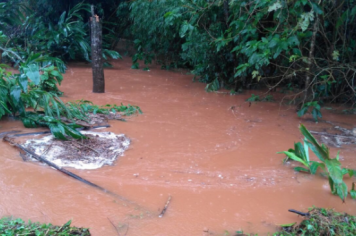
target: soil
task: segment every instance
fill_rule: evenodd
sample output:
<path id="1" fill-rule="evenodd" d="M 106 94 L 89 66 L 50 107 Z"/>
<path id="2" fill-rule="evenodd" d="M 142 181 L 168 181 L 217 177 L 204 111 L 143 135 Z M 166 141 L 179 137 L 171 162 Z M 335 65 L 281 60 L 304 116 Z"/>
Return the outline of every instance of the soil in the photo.
<path id="1" fill-rule="evenodd" d="M 83 63 L 71 63 L 60 88 L 64 93 L 64 101 L 85 99 L 99 105 L 112 104 L 126 104 L 137 105 L 143 110 L 143 115 L 132 117 L 125 122 L 115 120 L 109 121 L 111 127 L 99 131 L 124 134 L 131 139 L 130 149 L 112 165 L 93 170 L 70 170 L 84 178 L 143 206 L 155 213 L 149 216 L 108 195 L 45 166 L 23 161 L 16 150 L 7 143 L 0 143 L 0 215 L 13 215 L 22 219 L 64 225 L 70 218 L 75 226 L 89 227 L 94 236 L 118 236 L 115 225 L 121 235 L 139 236 L 224 235 L 226 230 L 231 235 L 238 230 L 263 235 L 276 231 L 278 225 L 300 221 L 304 218 L 287 211 L 293 209 L 305 212 L 312 206 L 332 208 L 339 212 L 355 213 L 356 201 L 349 197 L 344 204 L 338 197 L 331 194 L 327 178 L 319 174 L 311 175 L 293 172 L 296 163 L 283 165 L 284 156 L 276 153 L 293 147 L 294 142 L 303 141 L 298 127 L 302 122 L 310 131 L 327 132 L 331 127 L 338 126 L 351 130 L 355 127 L 355 115 L 346 115 L 337 111 L 345 108 L 332 106 L 332 110 L 322 109 L 323 119 L 317 123 L 308 115 L 299 119 L 294 107 L 284 106 L 277 102 L 259 102 L 249 104 L 246 100 L 253 94 L 262 96 L 265 91 L 248 91 L 232 97 L 227 93 L 206 93 L 204 84 L 193 82 L 193 76 L 182 70 L 175 72 L 161 70 L 159 66 L 150 66 L 150 71 L 136 70 L 131 69 L 131 58 L 113 62 L 114 68 L 105 69 L 106 90 L 104 94 L 92 94 L 92 72 L 90 66 Z M 355 144 L 330 147 L 330 154 L 334 158 L 339 150 L 343 167 L 356 169 Z M 3 119 L 0 124 L 0 133 L 15 130 L 29 131 L 18 121 Z M 158 217 L 166 203 L 169 196 L 173 197 L 163 217 Z M 355 179 L 346 177 L 345 181 L 350 188 Z M 284 94 L 272 93 L 275 100 L 279 101 Z M 332 121 L 333 126 L 324 121 Z"/>

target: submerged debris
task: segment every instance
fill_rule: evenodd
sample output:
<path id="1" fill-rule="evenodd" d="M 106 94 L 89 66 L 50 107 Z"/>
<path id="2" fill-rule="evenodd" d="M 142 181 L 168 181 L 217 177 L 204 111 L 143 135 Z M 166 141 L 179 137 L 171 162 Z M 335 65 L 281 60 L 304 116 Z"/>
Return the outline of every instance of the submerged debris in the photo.
<path id="1" fill-rule="evenodd" d="M 104 165 L 112 165 L 116 158 L 124 153 L 128 148 L 130 144 L 130 140 L 124 135 L 119 135 L 109 132 L 101 132 L 83 131 L 81 132 L 89 138 L 81 140 L 74 140 L 74 139 L 66 141 L 56 139 L 51 135 L 36 139 L 29 139 L 22 145 L 39 155 L 45 155 L 49 161 L 50 161 L 61 167 L 72 167 L 78 169 L 96 169 L 101 167 Z M 30 158 L 32 155 L 26 155 Z"/>
<path id="2" fill-rule="evenodd" d="M 312 134 L 320 136 L 321 142 L 324 143 L 329 146 L 338 147 L 338 148 L 342 146 L 343 145 L 349 145 L 356 144 L 356 128 L 351 129 L 347 129 L 342 127 L 333 125 L 334 124 L 330 122 L 326 122 L 332 124 L 334 127 L 330 130 L 332 130 L 332 133 L 328 132 L 323 132 L 311 131 Z"/>

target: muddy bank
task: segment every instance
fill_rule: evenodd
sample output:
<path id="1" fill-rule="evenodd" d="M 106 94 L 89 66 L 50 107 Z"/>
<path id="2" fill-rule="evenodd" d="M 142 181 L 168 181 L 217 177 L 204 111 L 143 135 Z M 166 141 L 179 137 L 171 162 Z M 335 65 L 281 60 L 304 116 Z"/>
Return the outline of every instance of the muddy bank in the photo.
<path id="1" fill-rule="evenodd" d="M 110 121 L 112 127 L 103 131 L 124 134 L 131 139 L 130 147 L 114 166 L 108 166 L 95 170 L 70 170 L 83 177 L 144 206 L 158 216 L 166 202 L 168 196 L 172 195 L 172 201 L 164 217 L 150 216 L 104 194 L 71 179 L 49 168 L 33 163 L 24 163 L 14 148 L 5 143 L 0 143 L 0 214 L 53 223 L 60 225 L 73 218 L 73 225 L 89 227 L 93 235 L 118 235 L 108 218 L 124 233 L 128 228 L 128 235 L 205 235 L 204 230 L 220 235 L 226 230 L 231 231 L 242 229 L 247 232 L 266 233 L 276 230 L 273 225 L 300 221 L 301 218 L 287 211 L 291 208 L 303 211 L 312 206 L 333 207 L 338 211 L 354 213 L 356 201 L 348 199 L 344 205 L 338 197 L 331 195 L 327 180 L 319 176 L 297 174 L 292 170 L 293 166 L 284 166 L 282 162 L 283 156 L 275 153 L 289 148 L 302 138 L 297 127 L 302 123 L 311 130 L 324 131 L 330 129 L 331 125 L 324 122 L 314 123 L 311 119 L 298 118 L 293 107 L 280 107 L 278 103 L 254 103 L 250 106 L 244 101 L 255 91 L 236 96 L 224 94 L 205 93 L 203 84 L 192 82 L 192 76 L 185 73 L 164 71 L 154 67 L 149 72 L 130 69 L 131 59 L 116 62 L 114 68 L 105 70 L 107 92 L 103 94 L 92 94 L 91 67 L 79 63 L 70 65 L 60 89 L 64 92 L 64 101 L 86 99 L 98 104 L 119 103 L 139 105 L 145 114 L 130 118 L 128 122 Z M 353 128 L 355 116 L 323 110 L 323 118 L 348 129 Z M 333 155 L 339 150 L 344 167 L 356 168 L 355 145 L 330 148 Z M 19 121 L 5 120 L 0 123 L 0 132 L 16 129 L 25 130 Z"/>

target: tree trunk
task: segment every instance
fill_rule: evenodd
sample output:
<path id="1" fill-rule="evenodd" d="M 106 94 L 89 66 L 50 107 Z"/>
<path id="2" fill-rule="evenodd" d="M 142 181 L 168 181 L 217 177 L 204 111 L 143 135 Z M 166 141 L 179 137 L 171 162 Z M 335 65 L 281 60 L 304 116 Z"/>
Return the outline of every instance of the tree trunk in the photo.
<path id="1" fill-rule="evenodd" d="M 94 8 L 92 4 L 91 8 L 92 16 L 90 19 L 91 31 L 91 58 L 92 62 L 93 80 L 93 92 L 96 93 L 104 93 L 105 91 L 105 82 L 103 66 L 102 49 L 102 28 L 101 24 L 97 15 L 94 15 Z"/>
<path id="2" fill-rule="evenodd" d="M 318 31 L 319 19 L 317 15 L 314 23 L 313 30 L 313 34 L 311 40 L 310 47 L 309 56 L 307 64 L 307 68 L 305 84 L 304 99 L 303 103 L 304 102 L 306 102 L 310 100 L 311 98 L 311 85 L 312 87 L 311 75 L 313 75 L 314 59 L 314 54 L 316 39 L 316 35 Z"/>
<path id="3" fill-rule="evenodd" d="M 228 28 L 229 22 L 228 24 L 229 16 L 229 9 L 230 11 L 229 7 L 229 3 L 228 0 L 225 0 L 224 2 L 224 6 L 223 10 L 224 8 L 225 22 Z"/>

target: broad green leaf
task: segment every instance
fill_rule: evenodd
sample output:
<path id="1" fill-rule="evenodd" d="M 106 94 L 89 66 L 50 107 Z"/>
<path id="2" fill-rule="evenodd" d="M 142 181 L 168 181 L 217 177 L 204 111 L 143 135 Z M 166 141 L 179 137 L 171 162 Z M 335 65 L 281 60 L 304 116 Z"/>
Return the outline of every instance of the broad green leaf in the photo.
<path id="1" fill-rule="evenodd" d="M 310 173 L 312 174 L 316 174 L 317 170 L 319 167 L 323 169 L 323 170 L 327 170 L 325 169 L 325 165 L 326 164 L 322 163 L 311 161 L 310 164 L 311 162 L 310 169 Z"/>
<path id="2" fill-rule="evenodd" d="M 10 95 L 15 103 L 16 104 L 18 104 L 20 101 L 21 93 L 22 91 L 20 86 L 18 85 L 14 85 L 16 86 L 11 87 L 10 92 L 11 90 Z"/>
<path id="3" fill-rule="evenodd" d="M 350 177 L 356 176 L 356 170 L 352 169 L 347 169 L 348 173 Z"/>
<path id="4" fill-rule="evenodd" d="M 326 159 L 329 159 L 328 153 L 328 149 L 326 147 L 326 151 L 322 146 L 321 147 L 317 141 L 305 127 L 302 123 L 300 126 L 300 130 L 301 132 L 308 141 L 307 144 L 322 162 L 325 162 Z"/>
<path id="5" fill-rule="evenodd" d="M 356 199 L 356 191 L 354 190 L 350 190 L 350 195 L 352 199 Z"/>
<path id="6" fill-rule="evenodd" d="M 308 162 L 307 164 L 302 158 L 301 158 L 295 155 L 294 153 L 286 151 L 282 151 L 284 152 L 277 152 L 277 154 L 283 154 L 287 155 L 287 157 L 295 161 L 299 162 L 308 168 L 309 168 Z"/>
<path id="7" fill-rule="evenodd" d="M 67 140 L 67 138 L 65 136 L 65 130 L 63 126 L 57 123 L 52 123 L 48 125 L 51 131 L 51 132 L 55 138 L 57 138 L 61 140 Z"/>
<path id="8" fill-rule="evenodd" d="M 35 85 L 39 85 L 40 81 L 40 75 L 39 68 L 36 64 L 32 64 L 28 66 L 23 68 L 24 71 L 26 75 Z"/>
<path id="9" fill-rule="evenodd" d="M 28 79 L 26 75 L 22 74 L 21 74 L 17 77 L 18 81 L 18 82 L 24 92 L 27 93 L 28 85 Z"/>
<path id="10" fill-rule="evenodd" d="M 298 117 L 302 117 L 303 116 L 307 113 L 308 109 L 308 107 L 304 107 L 297 112 Z"/>
<path id="11" fill-rule="evenodd" d="M 356 199 L 356 193 L 355 186 L 355 182 L 353 182 L 352 185 L 352 189 L 350 191 L 350 196 L 353 198 L 351 199 Z"/>
<path id="12" fill-rule="evenodd" d="M 307 156 L 305 152 L 304 147 L 300 142 L 296 143 L 295 144 L 295 154 L 302 159 L 307 163 L 309 162 L 309 158 L 307 158 Z"/>
<path id="13" fill-rule="evenodd" d="M 35 121 L 27 117 L 21 117 L 21 120 L 26 128 L 34 128 L 38 127 L 38 126 Z"/>
<path id="14" fill-rule="evenodd" d="M 345 200 L 348 194 L 348 190 L 347 186 L 343 181 L 342 183 L 335 185 L 336 190 L 336 194 L 341 198 L 344 203 L 345 201 Z"/>
<path id="15" fill-rule="evenodd" d="M 62 75 L 59 71 L 55 70 L 51 70 L 50 73 L 51 75 L 56 77 L 57 80 L 59 85 L 60 85 L 62 80 L 63 80 L 63 76 Z"/>

